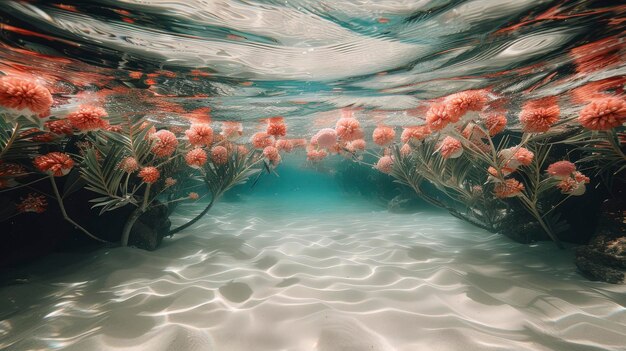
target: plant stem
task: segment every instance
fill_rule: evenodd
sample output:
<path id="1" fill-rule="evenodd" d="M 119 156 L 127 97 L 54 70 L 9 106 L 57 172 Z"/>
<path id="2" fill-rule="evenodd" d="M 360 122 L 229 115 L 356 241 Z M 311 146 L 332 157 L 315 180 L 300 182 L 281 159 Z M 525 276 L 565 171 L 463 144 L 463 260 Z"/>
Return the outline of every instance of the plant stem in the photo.
<path id="1" fill-rule="evenodd" d="M 84 233 L 91 238 L 100 242 L 108 242 L 95 236 L 88 231 L 70 218 L 67 213 L 58 189 L 53 175 L 50 175 L 49 178 L 50 179 L 53 191 L 56 198 L 64 219 L 73 225 Z"/>
<path id="2" fill-rule="evenodd" d="M 170 230 L 169 234 L 170 236 L 180 232 L 181 231 L 191 226 L 192 225 L 205 215 L 211 209 L 217 198 L 218 197 L 213 197 L 209 203 L 203 210 L 203 211 L 191 220 L 188 222 L 174 229 Z"/>
<path id="3" fill-rule="evenodd" d="M 150 193 L 151 188 L 151 184 L 147 184 L 143 199 L 141 206 L 139 206 L 132 212 L 124 226 L 120 243 L 122 247 L 127 247 L 131 231 L 135 223 L 139 218 L 145 211 L 149 203 L 148 200 Z"/>

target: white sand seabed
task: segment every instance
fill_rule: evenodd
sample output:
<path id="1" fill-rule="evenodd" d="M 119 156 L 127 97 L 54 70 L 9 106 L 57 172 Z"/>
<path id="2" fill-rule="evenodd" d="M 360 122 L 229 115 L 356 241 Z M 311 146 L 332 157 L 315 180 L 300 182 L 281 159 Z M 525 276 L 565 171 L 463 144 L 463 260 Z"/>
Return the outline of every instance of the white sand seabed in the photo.
<path id="1" fill-rule="evenodd" d="M 83 256 L 64 254 L 47 258 L 28 269 L 33 275 L 26 283 L 0 287 L 0 350 L 129 350 L 306 351 L 527 350 L 626 350 L 626 287 L 587 281 L 575 272 L 571 250 L 557 251 L 550 242 L 531 246 L 517 244 L 501 236 L 487 233 L 442 213 L 392 214 L 380 209 L 356 205 L 320 210 L 304 210 L 292 205 L 274 207 L 268 200 L 241 204 L 220 203 L 209 216 L 184 234 L 165 241 L 163 247 L 153 253 L 131 248 L 102 250 Z M 187 205 L 175 224 L 199 208 Z M 60 261 L 74 263 L 56 268 Z"/>

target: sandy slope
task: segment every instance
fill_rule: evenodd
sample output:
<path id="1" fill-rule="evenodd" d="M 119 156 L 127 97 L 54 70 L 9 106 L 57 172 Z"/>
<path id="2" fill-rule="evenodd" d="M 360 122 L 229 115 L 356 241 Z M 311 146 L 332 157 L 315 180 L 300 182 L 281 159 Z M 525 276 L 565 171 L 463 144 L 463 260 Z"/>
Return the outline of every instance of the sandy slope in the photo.
<path id="1" fill-rule="evenodd" d="M 163 248 L 155 252 L 126 249 L 103 250 L 87 257 L 54 256 L 29 269 L 35 273 L 27 283 L 0 288 L 0 346 L 12 350 L 154 350 L 276 351 L 281 350 L 354 351 L 377 350 L 625 350 L 626 342 L 626 287 L 589 282 L 574 273 L 569 250 L 558 252 L 549 243 L 528 247 L 474 228 L 441 213 L 395 214 L 355 203 L 326 208 L 312 204 L 277 203 L 257 200 L 242 204 L 222 203 L 192 231 L 166 242 Z M 65 262 L 74 262 L 61 269 L 52 269 Z M 181 211 L 194 211 L 192 205 Z"/>

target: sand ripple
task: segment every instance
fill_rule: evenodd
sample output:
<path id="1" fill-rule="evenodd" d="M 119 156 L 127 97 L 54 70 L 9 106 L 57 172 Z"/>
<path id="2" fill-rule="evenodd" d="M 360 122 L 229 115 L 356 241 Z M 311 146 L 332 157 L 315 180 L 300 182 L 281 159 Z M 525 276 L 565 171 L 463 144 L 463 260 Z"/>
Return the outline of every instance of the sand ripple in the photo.
<path id="1" fill-rule="evenodd" d="M 103 250 L 87 255 L 57 255 L 15 274 L 14 284 L 0 289 L 0 348 L 11 350 L 143 350 L 310 351 L 521 350 L 623 350 L 626 337 L 626 288 L 585 281 L 574 272 L 571 249 L 558 252 L 548 243 L 528 247 L 476 229 L 441 213 L 392 214 L 370 207 L 351 204 L 349 208 L 299 211 L 285 207 L 272 209 L 267 202 L 253 201 L 243 204 L 223 203 L 195 229 L 165 242 L 163 248 L 155 252 L 126 249 Z M 192 215 L 194 207 L 181 208 L 179 220 Z"/>

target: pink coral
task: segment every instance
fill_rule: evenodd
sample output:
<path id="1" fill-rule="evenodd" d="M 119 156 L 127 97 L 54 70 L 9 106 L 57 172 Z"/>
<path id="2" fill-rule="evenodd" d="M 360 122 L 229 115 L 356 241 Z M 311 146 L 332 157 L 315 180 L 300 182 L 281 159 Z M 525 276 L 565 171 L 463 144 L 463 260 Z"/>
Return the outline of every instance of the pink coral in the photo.
<path id="1" fill-rule="evenodd" d="M 191 125 L 189 129 L 185 131 L 185 135 L 186 135 L 191 145 L 196 146 L 209 146 L 212 144 L 214 136 L 213 133 L 213 129 L 208 124 L 204 123 L 196 123 Z"/>
<path id="2" fill-rule="evenodd" d="M 609 97 L 594 100 L 587 105 L 581 110 L 577 121 L 584 127 L 591 130 L 608 130 L 620 126 L 624 123 L 626 123 L 626 102 L 623 98 Z"/>
<path id="3" fill-rule="evenodd" d="M 218 165 L 222 165 L 228 162 L 228 150 L 223 146 L 216 146 L 212 148 L 211 153 L 211 158 L 214 164 Z"/>
<path id="4" fill-rule="evenodd" d="M 396 134 L 393 128 L 386 126 L 378 126 L 373 132 L 372 136 L 374 143 L 380 146 L 385 146 L 393 142 Z"/>
<path id="5" fill-rule="evenodd" d="M 461 142 L 453 137 L 447 136 L 441 142 L 439 146 L 438 150 L 441 154 L 443 158 L 457 158 L 461 156 L 463 152 L 463 147 Z"/>
<path id="6" fill-rule="evenodd" d="M 392 171 L 394 162 L 393 158 L 390 156 L 384 156 L 380 158 L 375 166 L 376 169 L 383 173 L 389 174 Z"/>
<path id="7" fill-rule="evenodd" d="M 203 149 L 199 148 L 195 148 L 191 150 L 185 155 L 185 160 L 188 166 L 198 169 L 202 167 L 206 162 L 208 158 L 207 154 Z"/>
<path id="8" fill-rule="evenodd" d="M 83 132 L 93 131 L 94 130 L 105 129 L 109 127 L 109 122 L 103 119 L 108 116 L 107 112 L 102 108 L 88 105 L 84 105 L 79 107 L 78 111 L 70 113 L 67 117 L 73 127 Z"/>
<path id="9" fill-rule="evenodd" d="M 29 80 L 11 76 L 0 77 L 0 105 L 6 108 L 13 109 L 33 115 L 45 114 L 51 107 L 53 100 L 49 90 L 41 85 Z"/>
<path id="10" fill-rule="evenodd" d="M 158 157 L 169 157 L 175 152 L 178 145 L 178 141 L 174 133 L 164 129 L 158 131 L 152 135 L 154 142 L 151 151 Z"/>
<path id="11" fill-rule="evenodd" d="M 363 131 L 361 130 L 359 121 L 354 118 L 347 117 L 343 117 L 338 120 L 336 124 L 335 129 L 337 135 L 341 140 L 346 141 L 350 141 L 362 138 L 363 136 Z"/>

